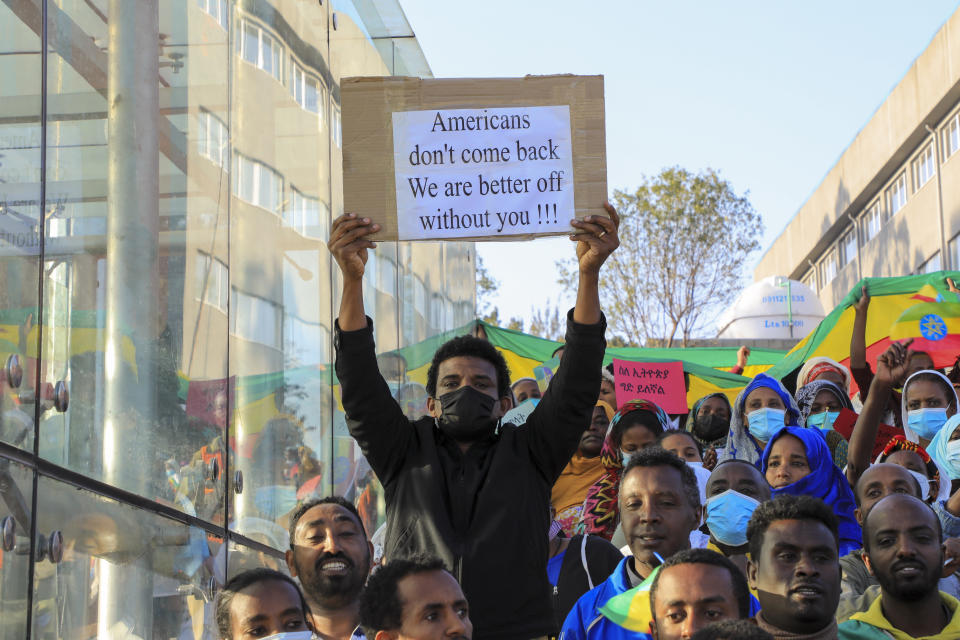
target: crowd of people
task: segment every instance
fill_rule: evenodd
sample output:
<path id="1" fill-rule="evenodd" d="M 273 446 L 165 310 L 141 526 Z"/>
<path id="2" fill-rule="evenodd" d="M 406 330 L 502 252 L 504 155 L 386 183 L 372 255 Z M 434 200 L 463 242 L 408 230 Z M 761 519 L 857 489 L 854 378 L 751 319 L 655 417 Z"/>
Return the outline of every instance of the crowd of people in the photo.
<path id="1" fill-rule="evenodd" d="M 866 359 L 865 329 L 870 299 L 865 289 L 856 305 L 849 368 L 828 358 L 812 358 L 797 372 L 795 390 L 762 373 L 752 378 L 733 403 L 722 393 L 698 399 L 687 416 L 670 416 L 648 399 L 618 402 L 613 375 L 602 366 L 606 346 L 598 280 L 603 261 L 619 246 L 617 212 L 606 204 L 607 214 L 573 221 L 580 285 L 556 371 L 545 390 L 529 377 L 512 382 L 502 354 L 480 336 L 458 336 L 436 350 L 427 374 L 427 416 L 408 420 L 378 370 L 372 320 L 364 313 L 362 287 L 365 262 L 378 224 L 350 213 L 334 221 L 329 245 L 344 279 L 335 337 L 336 367 L 348 427 L 385 492 L 386 522 L 382 558 L 376 558 L 364 521 L 353 502 L 338 496 L 309 500 L 291 512 L 288 575 L 272 569 L 249 569 L 228 582 L 217 600 L 216 618 L 221 638 L 425 639 L 438 638 L 594 640 L 600 638 L 787 639 L 960 638 L 960 417 L 953 379 L 935 368 L 931 355 L 894 341 L 872 366 Z M 535 403 L 520 425 L 501 418 L 520 403 Z M 750 350 L 741 349 L 738 367 L 746 365 Z"/>

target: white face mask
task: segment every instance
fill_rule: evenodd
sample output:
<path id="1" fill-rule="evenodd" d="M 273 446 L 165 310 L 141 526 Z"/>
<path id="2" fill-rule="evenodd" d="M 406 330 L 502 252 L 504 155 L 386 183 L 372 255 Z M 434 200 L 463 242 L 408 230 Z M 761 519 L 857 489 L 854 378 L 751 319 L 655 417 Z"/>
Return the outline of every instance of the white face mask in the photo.
<path id="1" fill-rule="evenodd" d="M 279 633 L 260 639 L 263 640 L 315 640 L 316 637 L 312 631 L 308 630 L 302 630 L 304 631 L 286 632 Z"/>
<path id="2" fill-rule="evenodd" d="M 703 466 L 703 462 L 701 461 L 685 461 L 688 466 L 698 468 L 702 468 Z"/>

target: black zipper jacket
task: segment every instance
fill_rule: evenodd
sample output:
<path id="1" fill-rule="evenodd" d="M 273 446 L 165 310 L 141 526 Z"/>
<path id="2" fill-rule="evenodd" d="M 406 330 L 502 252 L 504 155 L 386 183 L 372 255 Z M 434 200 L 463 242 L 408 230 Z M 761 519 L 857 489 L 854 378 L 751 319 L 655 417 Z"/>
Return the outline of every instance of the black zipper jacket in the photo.
<path id="1" fill-rule="evenodd" d="M 348 428 L 385 489 L 387 520 L 384 560 L 426 553 L 441 557 L 460 582 L 469 604 L 475 640 L 525 640 L 549 634 L 555 627 L 551 588 L 546 575 L 551 488 L 576 450 L 581 436 L 590 422 L 599 391 L 604 347 L 605 318 L 594 326 L 574 323 L 570 312 L 567 324 L 566 347 L 561 364 L 537 407 L 522 427 L 504 426 L 488 440 L 474 444 L 465 454 L 438 430 L 432 417 L 409 421 L 394 400 L 377 367 L 371 319 L 365 329 L 349 332 L 335 329 L 336 369 Z"/>

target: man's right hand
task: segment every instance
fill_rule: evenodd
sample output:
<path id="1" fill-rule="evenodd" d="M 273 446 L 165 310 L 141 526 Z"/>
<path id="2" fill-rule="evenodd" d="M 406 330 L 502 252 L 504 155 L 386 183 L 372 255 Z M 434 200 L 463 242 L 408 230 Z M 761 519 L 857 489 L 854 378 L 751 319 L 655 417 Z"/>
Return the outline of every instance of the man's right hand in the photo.
<path id="1" fill-rule="evenodd" d="M 375 248 L 376 244 L 366 237 L 380 230 L 380 225 L 371 222 L 370 218 L 360 218 L 352 213 L 347 213 L 336 219 L 333 223 L 328 245 L 329 250 L 333 255 L 345 279 L 357 281 L 362 279 L 368 255 L 366 250 Z"/>

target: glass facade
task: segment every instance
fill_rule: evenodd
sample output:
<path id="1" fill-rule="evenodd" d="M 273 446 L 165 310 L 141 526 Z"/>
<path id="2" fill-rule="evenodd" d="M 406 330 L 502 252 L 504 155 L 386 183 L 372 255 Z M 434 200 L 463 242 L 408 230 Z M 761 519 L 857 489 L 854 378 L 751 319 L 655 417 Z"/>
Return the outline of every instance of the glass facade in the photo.
<path id="1" fill-rule="evenodd" d="M 339 79 L 359 75 L 426 75 L 430 71 L 395 0 L 2 0 L 0 9 L 0 424 L 0 639 L 86 637 L 214 638 L 212 597 L 227 577 L 252 566 L 282 567 L 289 513 L 298 500 L 336 493 L 356 501 L 371 533 L 383 523 L 382 492 L 346 431 L 332 364 L 332 329 L 338 302 L 338 273 L 325 244 L 332 218 L 342 213 Z M 422 382 L 397 352 L 470 322 L 475 305 L 472 243 L 381 243 L 368 264 L 366 296 L 385 375 L 410 415 L 423 411 Z"/>

